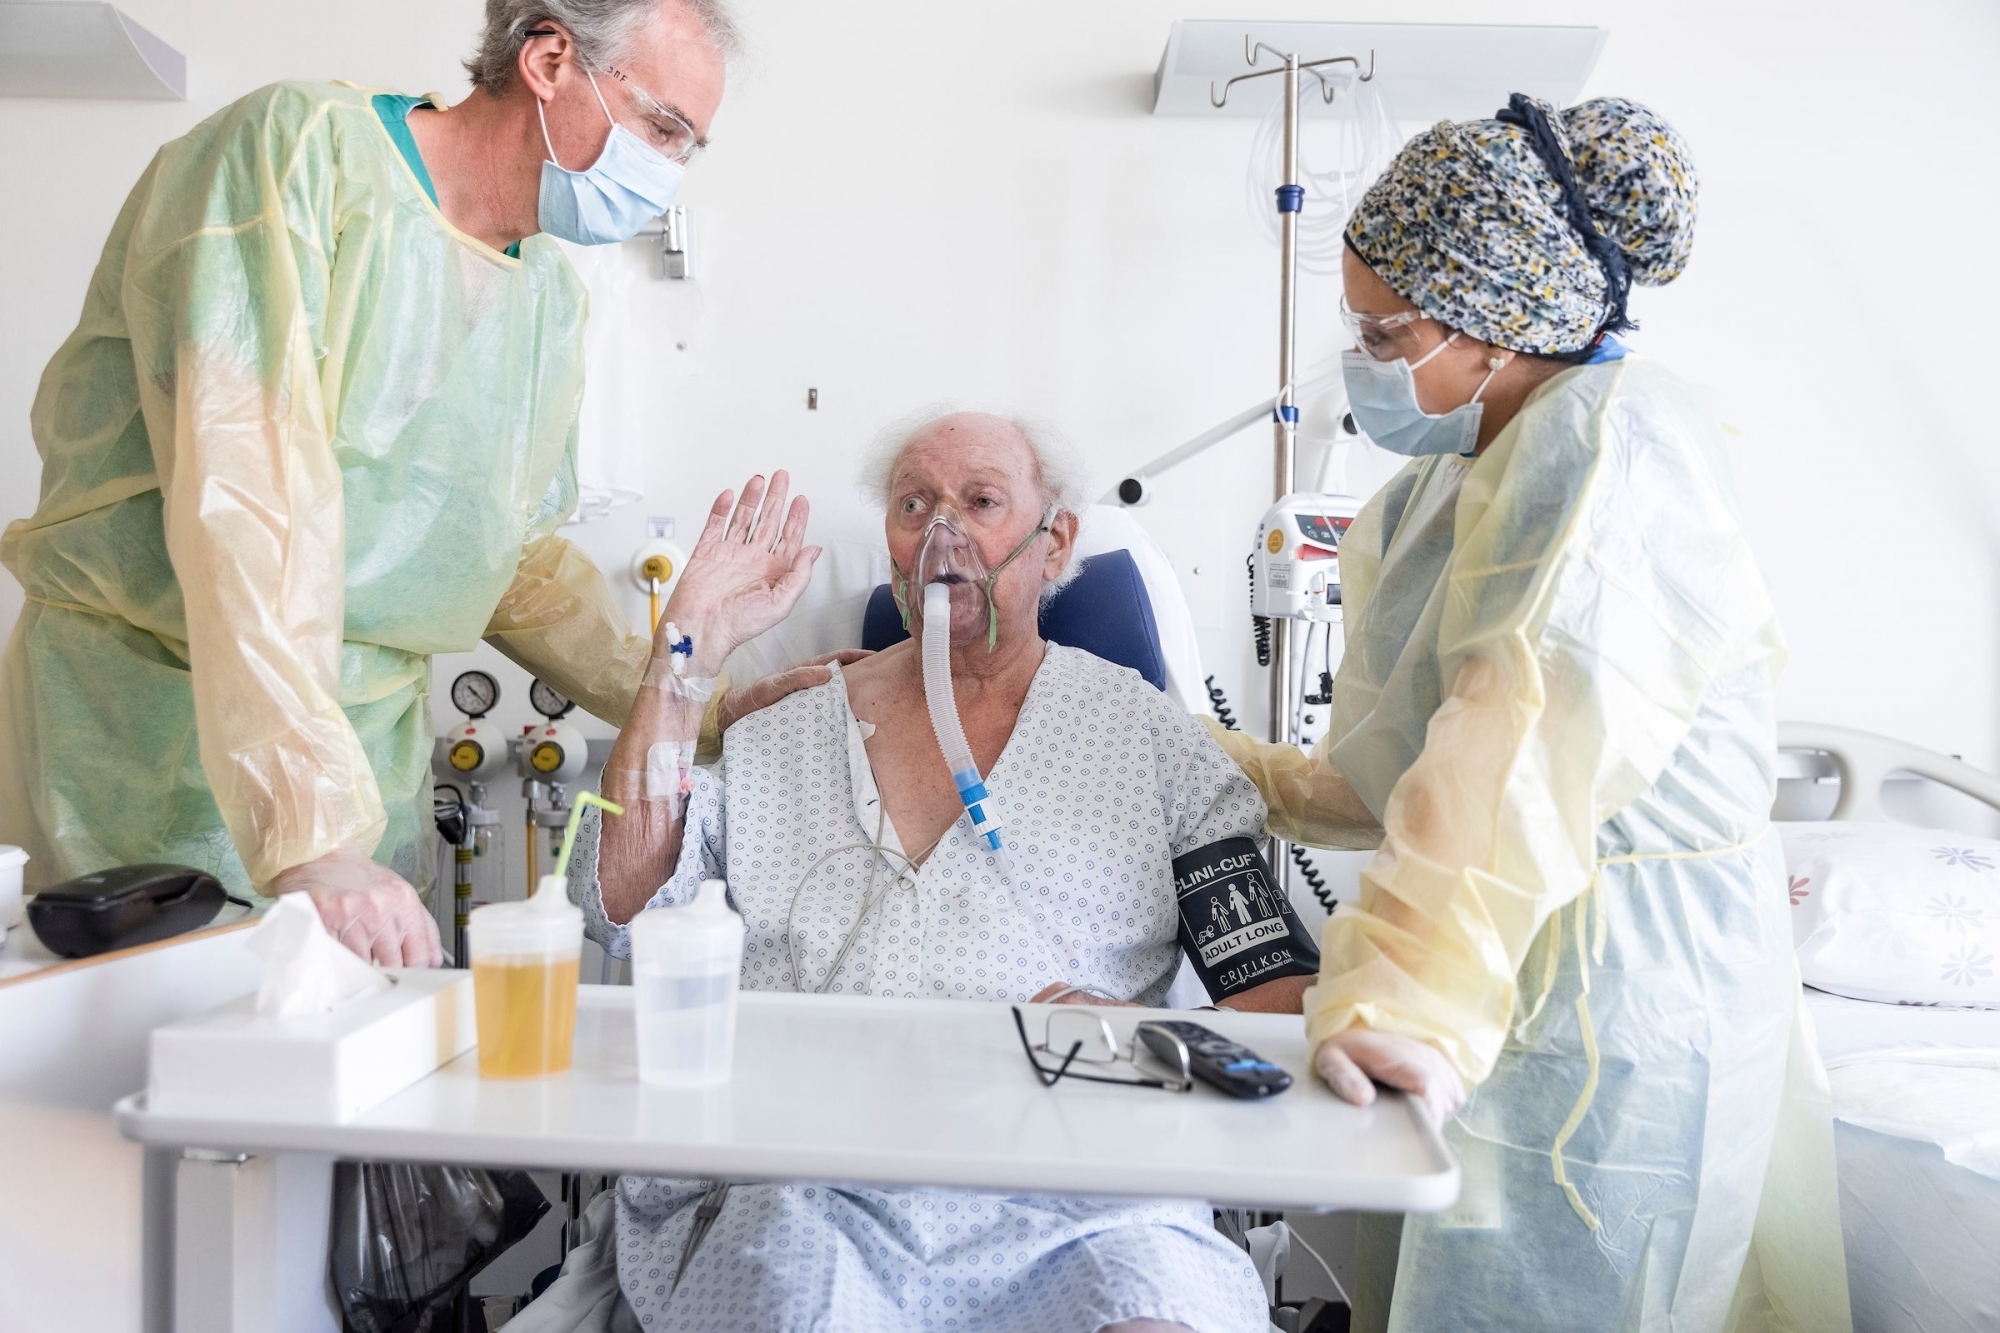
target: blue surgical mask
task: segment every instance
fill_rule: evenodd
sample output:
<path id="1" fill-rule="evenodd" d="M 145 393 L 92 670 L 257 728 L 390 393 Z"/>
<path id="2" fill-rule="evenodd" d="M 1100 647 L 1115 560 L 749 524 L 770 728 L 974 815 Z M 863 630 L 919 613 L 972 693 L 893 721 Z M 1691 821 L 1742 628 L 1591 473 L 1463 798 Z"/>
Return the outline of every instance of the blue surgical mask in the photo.
<path id="1" fill-rule="evenodd" d="M 1401 358 L 1384 363 L 1354 349 L 1342 355 L 1343 380 L 1351 411 L 1360 430 L 1379 447 L 1410 457 L 1449 454 L 1469 455 L 1474 452 L 1484 406 L 1478 401 L 1499 367 L 1493 366 L 1468 403 L 1440 415 L 1425 414 L 1418 401 L 1414 372 L 1452 344 L 1459 335 L 1455 332 L 1415 363 Z"/>
<path id="2" fill-rule="evenodd" d="M 685 166 L 655 151 L 613 119 L 593 77 L 587 76 L 611 127 L 596 161 L 585 171 L 570 171 L 559 166 L 547 130 L 545 113 L 536 101 L 550 158 L 542 164 L 538 211 L 540 230 L 564 240 L 585 245 L 617 243 L 631 239 L 672 204 L 684 175 Z"/>

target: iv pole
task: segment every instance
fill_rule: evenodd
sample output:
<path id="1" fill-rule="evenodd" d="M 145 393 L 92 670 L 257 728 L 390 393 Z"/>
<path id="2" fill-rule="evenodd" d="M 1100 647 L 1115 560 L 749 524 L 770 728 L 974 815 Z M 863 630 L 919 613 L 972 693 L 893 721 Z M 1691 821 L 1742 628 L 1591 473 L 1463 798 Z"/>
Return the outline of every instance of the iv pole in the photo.
<path id="1" fill-rule="evenodd" d="M 1323 66 L 1345 63 L 1360 68 L 1359 59 L 1347 55 L 1302 62 L 1297 52 L 1282 52 L 1245 34 L 1245 59 L 1254 68 L 1264 52 L 1281 61 L 1283 65 L 1236 76 L 1210 89 L 1210 104 L 1219 110 L 1227 105 L 1229 91 L 1237 84 L 1275 74 L 1283 75 L 1283 178 L 1275 193 L 1281 224 L 1279 351 L 1279 391 L 1274 411 L 1274 502 L 1296 490 L 1296 437 L 1299 415 L 1295 397 L 1295 363 L 1297 296 L 1297 229 L 1305 192 L 1298 179 L 1299 88 L 1301 72 L 1311 73 L 1320 82 L 1323 101 L 1332 103 L 1336 87 L 1316 71 Z M 1278 617 L 1273 625 L 1269 739 L 1279 744 L 1291 741 L 1290 702 L 1293 691 L 1290 620 Z M 1357 76 L 1365 83 L 1375 76 L 1372 51 L 1368 71 Z"/>
<path id="2" fill-rule="evenodd" d="M 1297 297 L 1297 230 L 1305 192 L 1298 179 L 1299 88 L 1301 72 L 1311 73 L 1320 83 L 1323 101 L 1332 103 L 1336 89 L 1317 69 L 1331 64 L 1352 64 L 1359 72 L 1360 60 L 1349 55 L 1302 62 L 1297 52 L 1282 52 L 1245 34 L 1245 59 L 1253 68 L 1265 52 L 1281 61 L 1282 65 L 1236 76 L 1210 90 L 1211 105 L 1220 110 L 1227 104 L 1229 91 L 1237 84 L 1275 74 L 1283 75 L 1283 178 L 1275 193 L 1281 224 L 1280 318 L 1279 323 L 1279 389 L 1274 414 L 1274 503 L 1296 490 L 1296 438 L 1299 416 L 1294 394 Z M 1291 744 L 1295 736 L 1291 704 L 1294 690 L 1290 619 L 1279 617 L 1273 621 L 1269 738 L 1273 743 Z M 1282 887 L 1289 889 L 1289 861 L 1284 846 L 1273 840 L 1270 859 Z M 1374 57 L 1371 51 L 1368 71 L 1357 75 L 1363 82 L 1374 77 Z"/>

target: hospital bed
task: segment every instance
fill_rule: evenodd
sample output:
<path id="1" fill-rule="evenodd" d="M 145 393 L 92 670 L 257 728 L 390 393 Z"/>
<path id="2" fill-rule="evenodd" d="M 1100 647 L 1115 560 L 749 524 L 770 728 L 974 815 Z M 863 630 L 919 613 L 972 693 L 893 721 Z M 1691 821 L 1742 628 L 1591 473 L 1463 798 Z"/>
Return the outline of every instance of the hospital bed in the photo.
<path id="1" fill-rule="evenodd" d="M 1807 989 L 1807 998 L 1833 1095 L 1843 1229 L 1856 1333 L 1956 1333 L 2000 1329 L 2000 1010 L 1874 1003 Z M 1826 754 L 1839 775 L 1840 791 L 1831 819 L 1887 823 L 1883 784 L 1897 773 L 1917 774 L 2000 810 L 2000 781 L 1945 755 L 1863 732 L 1812 724 L 1781 726 L 1781 749 Z"/>

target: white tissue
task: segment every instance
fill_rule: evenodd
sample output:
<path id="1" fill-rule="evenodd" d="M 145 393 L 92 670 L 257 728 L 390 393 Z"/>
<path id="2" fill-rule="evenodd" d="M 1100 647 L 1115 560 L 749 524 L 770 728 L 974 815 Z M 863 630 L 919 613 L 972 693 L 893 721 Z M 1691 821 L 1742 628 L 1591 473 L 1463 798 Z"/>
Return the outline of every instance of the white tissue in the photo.
<path id="1" fill-rule="evenodd" d="M 328 933 L 311 898 L 301 891 L 282 895 L 250 935 L 245 946 L 261 960 L 262 981 L 255 1000 L 254 1013 L 266 1017 L 295 1017 L 324 1013 L 350 1001 L 388 989 L 391 979 L 344 947 Z"/>

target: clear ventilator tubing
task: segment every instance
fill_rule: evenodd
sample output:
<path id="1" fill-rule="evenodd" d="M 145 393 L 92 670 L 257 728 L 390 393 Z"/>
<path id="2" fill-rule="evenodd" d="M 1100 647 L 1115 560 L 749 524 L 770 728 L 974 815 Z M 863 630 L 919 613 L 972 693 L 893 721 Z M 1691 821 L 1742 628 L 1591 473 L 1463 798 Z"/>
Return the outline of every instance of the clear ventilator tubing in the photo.
<path id="1" fill-rule="evenodd" d="M 923 670 L 926 700 L 934 731 L 975 833 L 998 858 L 1004 871 L 1009 864 L 997 822 L 990 814 L 988 794 L 967 741 L 956 708 L 951 677 L 951 625 L 950 586 L 940 581 L 925 585 L 922 648 Z"/>

